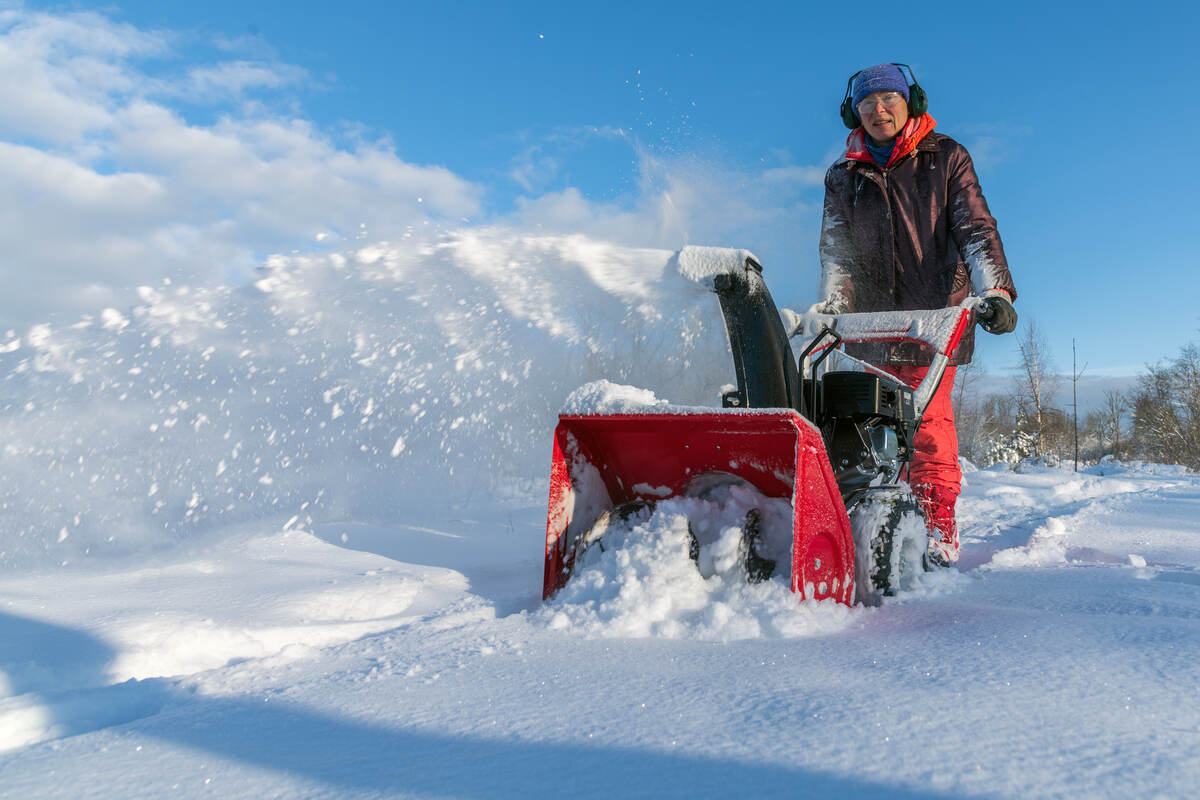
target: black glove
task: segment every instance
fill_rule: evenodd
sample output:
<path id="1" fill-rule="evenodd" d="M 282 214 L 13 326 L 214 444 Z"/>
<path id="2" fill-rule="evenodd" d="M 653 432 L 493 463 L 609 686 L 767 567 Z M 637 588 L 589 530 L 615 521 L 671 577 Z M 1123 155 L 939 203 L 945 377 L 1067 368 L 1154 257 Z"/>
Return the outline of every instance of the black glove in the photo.
<path id="1" fill-rule="evenodd" d="M 1018 316 L 1010 301 L 1001 294 L 993 294 L 983 298 L 984 307 L 979 313 L 979 321 L 985 331 L 997 335 L 1012 332 L 1016 328 Z"/>

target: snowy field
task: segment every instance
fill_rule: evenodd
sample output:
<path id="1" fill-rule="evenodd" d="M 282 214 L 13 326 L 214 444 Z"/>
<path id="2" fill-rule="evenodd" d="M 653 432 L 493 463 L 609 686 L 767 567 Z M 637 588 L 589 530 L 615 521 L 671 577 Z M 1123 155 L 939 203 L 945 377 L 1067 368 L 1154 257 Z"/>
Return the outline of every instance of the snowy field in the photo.
<path id="1" fill-rule="evenodd" d="M 275 257 L 255 288 L 146 287 L 136 309 L 107 310 L 76 325 L 10 333 L 0 347 L 0 797 L 522 797 L 527 796 L 1196 797 L 1200 779 L 1200 477 L 1170 466 L 1107 463 L 1080 473 L 1058 468 L 968 470 L 959 510 L 964 542 L 962 564 L 875 608 L 797 603 L 780 581 L 752 586 L 700 576 L 669 534 L 608 551 L 582 583 L 541 604 L 546 484 L 554 413 L 573 388 L 597 377 L 646 388 L 675 403 L 711 405 L 731 373 L 714 298 L 678 277 L 671 252 L 614 248 L 591 240 L 478 229 L 432 239 L 382 243 L 331 258 Z"/>

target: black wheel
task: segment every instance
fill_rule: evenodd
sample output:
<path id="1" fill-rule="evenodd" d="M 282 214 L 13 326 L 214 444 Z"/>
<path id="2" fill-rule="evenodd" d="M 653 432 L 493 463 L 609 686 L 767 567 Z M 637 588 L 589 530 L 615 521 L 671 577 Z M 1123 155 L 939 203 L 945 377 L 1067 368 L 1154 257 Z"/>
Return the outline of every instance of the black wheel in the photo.
<path id="1" fill-rule="evenodd" d="M 603 538 L 616 526 L 626 527 L 647 521 L 654 512 L 655 502 L 647 500 L 633 500 L 604 511 L 584 534 L 577 539 L 569 565 L 571 573 L 581 564 L 588 552 L 594 548 L 601 554 L 606 548 Z"/>
<path id="2" fill-rule="evenodd" d="M 905 483 L 892 486 L 866 489 L 853 497 L 848 509 L 855 545 L 855 567 L 856 595 L 863 604 L 876 605 L 884 598 L 910 587 L 915 576 L 924 569 L 923 560 L 928 536 L 924 516 L 917 501 Z"/>
<path id="3" fill-rule="evenodd" d="M 763 555 L 767 548 L 765 541 L 763 514 L 759 508 L 750 508 L 741 527 L 742 536 L 739 548 L 739 559 L 748 583 L 759 583 L 770 579 L 774 573 L 777 562 Z M 758 491 L 749 481 L 731 473 L 716 471 L 700 474 L 690 482 L 685 492 L 686 496 L 712 500 L 721 500 L 732 486 L 743 486 Z M 689 554 L 699 567 L 701 543 L 689 520 Z"/>
<path id="4" fill-rule="evenodd" d="M 769 580 L 774 573 L 777 562 L 763 555 L 762 515 L 759 509 L 753 508 L 748 511 L 742 526 L 742 535 L 738 550 L 740 563 L 748 583 L 759 583 Z M 689 541 L 689 557 L 699 566 L 701 546 L 690 520 L 688 525 Z"/>
<path id="5" fill-rule="evenodd" d="M 744 552 L 742 559 L 748 582 L 753 583 L 759 583 L 770 579 L 776 567 L 776 562 L 763 556 L 760 552 L 763 548 L 762 535 L 762 515 L 759 509 L 755 508 L 748 511 L 743 528 L 743 534 L 742 545 Z"/>

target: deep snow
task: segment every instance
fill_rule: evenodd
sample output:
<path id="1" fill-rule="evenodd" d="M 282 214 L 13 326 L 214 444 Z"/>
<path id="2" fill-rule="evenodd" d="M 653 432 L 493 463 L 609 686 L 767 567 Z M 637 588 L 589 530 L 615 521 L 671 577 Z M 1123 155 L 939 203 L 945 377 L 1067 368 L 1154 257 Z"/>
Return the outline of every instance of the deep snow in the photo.
<path id="1" fill-rule="evenodd" d="M 666 796 L 1192 796 L 1200 777 L 1200 477 L 1169 467 L 1107 463 L 1079 474 L 1056 468 L 968 470 L 959 510 L 964 536 L 963 563 L 874 608 L 796 602 L 780 581 L 749 587 L 723 574 L 722 535 L 739 517 L 719 509 L 703 578 L 687 557 L 677 519 L 665 513 L 604 553 L 549 605 L 540 601 L 546 482 L 553 415 L 576 387 L 601 377 L 682 405 L 712 405 L 731 376 L 715 300 L 679 274 L 671 252 L 621 249 L 593 241 L 474 229 L 431 240 L 379 244 L 335 258 L 275 257 L 254 289 L 146 288 L 139 308 L 106 311 L 72 329 L 38 328 L 0 341 L 0 410 L 0 797 L 53 797 Z"/>

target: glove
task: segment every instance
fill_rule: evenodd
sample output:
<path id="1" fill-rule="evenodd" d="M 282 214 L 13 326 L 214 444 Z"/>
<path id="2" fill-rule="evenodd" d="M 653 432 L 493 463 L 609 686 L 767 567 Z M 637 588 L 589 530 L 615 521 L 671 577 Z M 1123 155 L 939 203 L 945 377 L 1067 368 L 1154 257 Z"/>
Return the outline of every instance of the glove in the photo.
<path id="1" fill-rule="evenodd" d="M 998 292 L 986 295 L 983 299 L 984 307 L 979 313 L 980 324 L 987 332 L 997 335 L 1012 332 L 1016 328 L 1018 316 L 1010 301 L 1004 294 Z"/>

